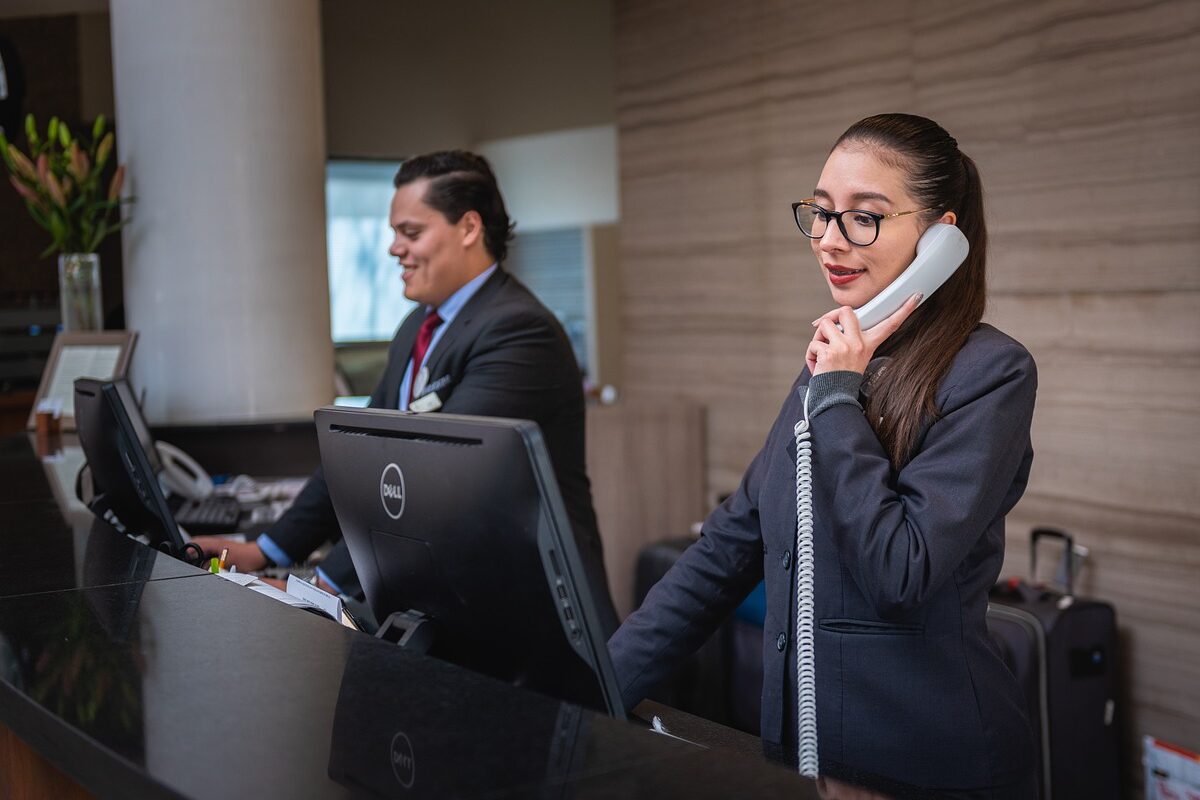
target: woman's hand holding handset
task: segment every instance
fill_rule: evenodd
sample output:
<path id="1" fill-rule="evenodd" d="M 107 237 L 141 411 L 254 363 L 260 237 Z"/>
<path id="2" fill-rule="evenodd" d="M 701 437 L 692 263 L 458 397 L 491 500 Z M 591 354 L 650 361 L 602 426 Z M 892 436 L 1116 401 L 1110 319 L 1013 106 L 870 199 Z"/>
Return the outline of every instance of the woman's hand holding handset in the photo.
<path id="1" fill-rule="evenodd" d="M 834 371 L 850 371 L 863 373 L 878 347 L 899 328 L 920 303 L 922 294 L 912 294 L 900 308 L 880 323 L 865 331 L 860 329 L 858 318 L 851 307 L 843 306 L 826 313 L 812 323 L 816 330 L 807 350 L 806 361 L 811 375 Z"/>

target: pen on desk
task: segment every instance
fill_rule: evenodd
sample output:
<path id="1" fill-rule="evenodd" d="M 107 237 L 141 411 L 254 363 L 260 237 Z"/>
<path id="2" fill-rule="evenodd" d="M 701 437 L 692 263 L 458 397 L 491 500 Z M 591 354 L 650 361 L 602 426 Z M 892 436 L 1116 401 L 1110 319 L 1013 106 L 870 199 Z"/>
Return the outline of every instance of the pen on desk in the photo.
<path id="1" fill-rule="evenodd" d="M 218 574 L 220 570 L 219 563 L 219 559 L 216 557 L 212 557 L 210 563 L 210 572 L 214 574 Z"/>
<path id="2" fill-rule="evenodd" d="M 223 548 L 220 555 L 219 560 L 219 569 L 224 570 L 228 552 L 228 548 Z"/>

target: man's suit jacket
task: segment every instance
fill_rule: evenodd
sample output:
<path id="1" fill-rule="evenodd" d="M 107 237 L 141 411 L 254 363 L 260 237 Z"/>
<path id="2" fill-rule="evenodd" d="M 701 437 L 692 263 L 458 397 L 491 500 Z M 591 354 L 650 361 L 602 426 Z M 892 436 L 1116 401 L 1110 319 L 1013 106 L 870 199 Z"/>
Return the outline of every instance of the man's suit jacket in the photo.
<path id="1" fill-rule="evenodd" d="M 427 359 L 429 379 L 418 399 L 436 393 L 441 402 L 440 412 L 533 420 L 540 426 L 551 458 L 564 503 L 577 537 L 592 549 L 598 572 L 588 577 L 609 631 L 616 629 L 616 619 L 603 568 L 601 545 L 585 464 L 585 413 L 580 374 L 569 341 L 554 315 L 521 283 L 499 267 L 458 312 Z M 320 467 L 303 489 L 290 510 L 267 532 L 275 542 L 296 561 L 301 561 L 332 535 L 341 535 Z M 394 409 L 399 407 L 399 390 L 426 310 L 419 306 L 403 321 L 390 346 L 384 375 L 370 398 L 369 407 Z M 345 544 L 340 542 L 322 564 L 325 572 L 344 589 L 358 586 Z"/>

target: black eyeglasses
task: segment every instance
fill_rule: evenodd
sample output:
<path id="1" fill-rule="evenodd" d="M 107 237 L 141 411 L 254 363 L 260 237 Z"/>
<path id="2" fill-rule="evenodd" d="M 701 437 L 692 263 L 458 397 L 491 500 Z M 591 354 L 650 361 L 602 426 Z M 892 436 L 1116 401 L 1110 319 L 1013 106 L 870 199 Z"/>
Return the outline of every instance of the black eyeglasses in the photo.
<path id="1" fill-rule="evenodd" d="M 886 214 L 880 214 L 864 210 L 852 209 L 839 212 L 830 211 L 814 203 L 812 198 L 791 204 L 796 224 L 805 236 L 812 239 L 821 239 L 826 233 L 830 219 L 836 220 L 837 225 L 844 238 L 854 246 L 869 246 L 877 239 L 881 220 L 930 211 L 935 209 L 926 209 Z"/>

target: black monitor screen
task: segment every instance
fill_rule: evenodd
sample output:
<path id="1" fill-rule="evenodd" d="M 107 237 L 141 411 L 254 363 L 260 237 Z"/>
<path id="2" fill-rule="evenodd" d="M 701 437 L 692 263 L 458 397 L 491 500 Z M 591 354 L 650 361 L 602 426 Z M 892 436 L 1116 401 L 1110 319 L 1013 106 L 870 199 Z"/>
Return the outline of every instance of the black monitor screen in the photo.
<path id="1" fill-rule="evenodd" d="M 144 452 L 151 467 L 156 474 L 161 471 L 162 467 L 155 441 L 146 422 L 131 386 L 125 379 L 116 379 L 112 384 L 120 402 L 128 417 L 134 432 Z"/>
<path id="2" fill-rule="evenodd" d="M 380 409 L 323 408 L 315 413 L 325 476 L 337 516 L 367 600 L 381 622 L 394 612 L 415 611 L 431 620 L 434 638 L 430 654 L 513 683 L 622 716 L 623 710 L 594 596 L 587 582 L 584 559 L 594 557 L 590 548 L 575 540 L 538 426 L 526 421 L 447 415 L 416 415 Z"/>
<path id="3" fill-rule="evenodd" d="M 160 488 L 155 467 L 158 459 L 151 460 L 153 442 L 127 383 L 81 378 L 75 381 L 75 417 L 79 439 L 91 472 L 94 496 L 91 506 L 94 513 L 106 519 L 110 513 L 127 533 L 146 536 L 152 544 L 180 556 L 184 554 L 185 544 Z"/>

